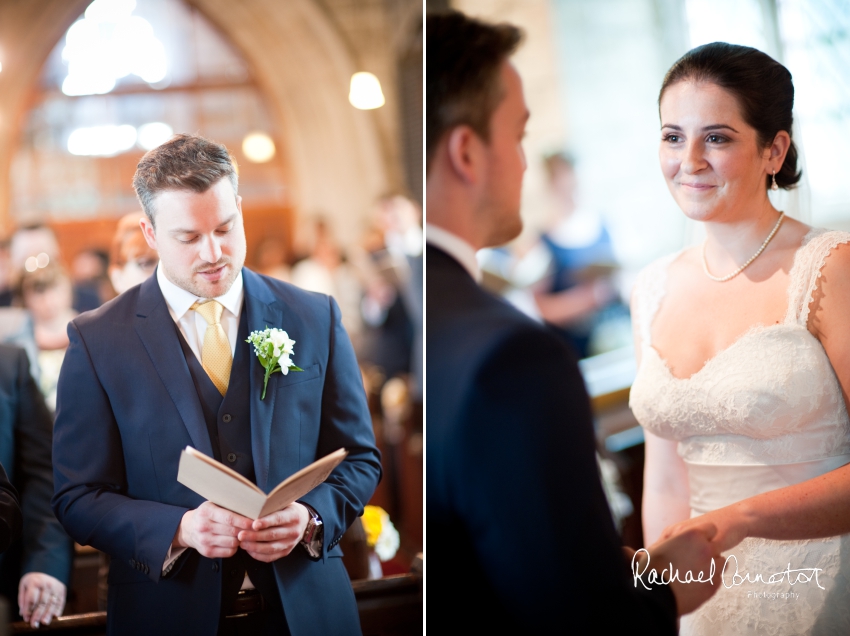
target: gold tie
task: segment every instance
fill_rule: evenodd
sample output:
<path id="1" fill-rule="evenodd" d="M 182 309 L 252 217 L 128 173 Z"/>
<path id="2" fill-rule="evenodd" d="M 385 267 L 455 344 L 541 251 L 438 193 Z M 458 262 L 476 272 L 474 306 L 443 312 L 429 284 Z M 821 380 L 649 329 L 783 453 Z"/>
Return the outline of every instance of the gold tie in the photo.
<path id="1" fill-rule="evenodd" d="M 220 322 L 224 307 L 214 299 L 200 303 L 196 301 L 191 308 L 203 317 L 208 324 L 204 337 L 201 355 L 202 366 L 220 393 L 224 395 L 227 390 L 232 363 L 232 353 L 228 338 Z"/>

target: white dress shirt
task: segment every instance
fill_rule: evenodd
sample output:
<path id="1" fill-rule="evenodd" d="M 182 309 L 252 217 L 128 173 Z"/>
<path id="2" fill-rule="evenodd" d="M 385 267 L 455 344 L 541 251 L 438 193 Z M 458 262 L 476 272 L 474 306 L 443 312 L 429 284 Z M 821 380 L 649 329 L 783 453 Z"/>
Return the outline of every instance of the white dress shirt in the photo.
<path id="1" fill-rule="evenodd" d="M 157 281 L 164 297 L 170 314 L 198 360 L 201 361 L 202 344 L 209 323 L 197 312 L 190 309 L 195 302 L 205 300 L 178 286 L 167 278 L 160 264 L 157 268 Z M 219 302 L 224 308 L 220 321 L 227 336 L 234 356 L 244 295 L 243 279 L 241 270 L 227 293 L 213 299 Z"/>
<path id="2" fill-rule="evenodd" d="M 463 239 L 452 233 L 438 226 L 426 224 L 425 230 L 426 242 L 442 250 L 459 262 L 476 282 L 480 283 L 482 279 L 482 274 L 477 261 L 476 252 L 473 246 Z"/>

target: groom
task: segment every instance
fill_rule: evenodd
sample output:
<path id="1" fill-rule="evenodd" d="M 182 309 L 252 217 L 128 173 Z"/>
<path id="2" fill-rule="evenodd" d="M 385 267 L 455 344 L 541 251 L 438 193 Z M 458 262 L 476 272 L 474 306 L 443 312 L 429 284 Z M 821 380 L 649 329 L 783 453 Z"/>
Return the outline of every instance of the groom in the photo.
<path id="1" fill-rule="evenodd" d="M 133 182 L 147 217 L 141 223 L 148 244 L 160 254 L 156 274 L 95 311 L 83 314 L 68 325 L 70 342 L 60 376 L 54 440 L 55 514 L 78 543 L 91 545 L 110 555 L 108 629 L 109 634 L 359 634 L 358 610 L 337 543 L 372 495 L 382 473 L 360 372 L 334 299 L 255 274 L 244 266 L 246 246 L 236 170 L 225 147 L 199 136 L 179 135 L 143 156 Z M 215 506 L 176 481 L 180 452 L 188 445 L 214 457 L 267 492 L 300 468 L 344 446 L 349 455 L 322 484 L 286 509 L 254 521 Z M 246 339 L 253 330 L 284 329 L 295 342 L 291 360 L 303 370 L 272 374 L 262 400 L 264 370 Z"/>
<path id="2" fill-rule="evenodd" d="M 521 231 L 520 194 L 525 163 L 521 141 L 529 115 L 518 74 L 508 59 L 521 37 L 511 25 L 488 25 L 455 12 L 427 17 L 427 317 L 427 434 L 428 604 L 440 610 L 429 619 L 436 632 L 676 634 L 676 616 L 694 610 L 717 590 L 718 584 L 661 585 L 647 591 L 632 581 L 598 476 L 590 405 L 576 361 L 560 339 L 482 289 L 475 251 L 512 240 Z M 691 532 L 650 548 L 651 566 L 661 568 L 671 563 L 682 571 L 708 571 L 712 551 L 705 535 Z"/>

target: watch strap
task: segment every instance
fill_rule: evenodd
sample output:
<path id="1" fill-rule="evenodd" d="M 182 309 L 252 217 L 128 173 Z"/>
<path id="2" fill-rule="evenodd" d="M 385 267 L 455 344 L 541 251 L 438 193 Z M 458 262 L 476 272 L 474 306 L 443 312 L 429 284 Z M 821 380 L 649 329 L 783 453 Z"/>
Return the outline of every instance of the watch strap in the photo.
<path id="1" fill-rule="evenodd" d="M 305 549 L 310 557 L 316 559 L 321 557 L 323 542 L 323 524 L 321 519 L 316 511 L 306 504 L 303 504 L 308 511 L 310 515 L 304 534 L 300 543 Z"/>

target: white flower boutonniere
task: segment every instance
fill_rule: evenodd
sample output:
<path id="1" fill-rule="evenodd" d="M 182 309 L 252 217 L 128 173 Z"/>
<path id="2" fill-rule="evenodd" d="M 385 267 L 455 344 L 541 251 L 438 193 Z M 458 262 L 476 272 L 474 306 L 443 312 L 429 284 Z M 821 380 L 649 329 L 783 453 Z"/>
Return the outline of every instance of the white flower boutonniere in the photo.
<path id="1" fill-rule="evenodd" d="M 284 375 L 288 375 L 289 371 L 304 371 L 292 363 L 291 357 L 294 352 L 295 341 L 290 339 L 286 331 L 274 328 L 267 328 L 262 331 L 253 331 L 245 342 L 253 344 L 255 353 L 265 370 L 264 383 L 261 399 L 265 397 L 268 380 L 271 374 L 279 371 Z"/>

